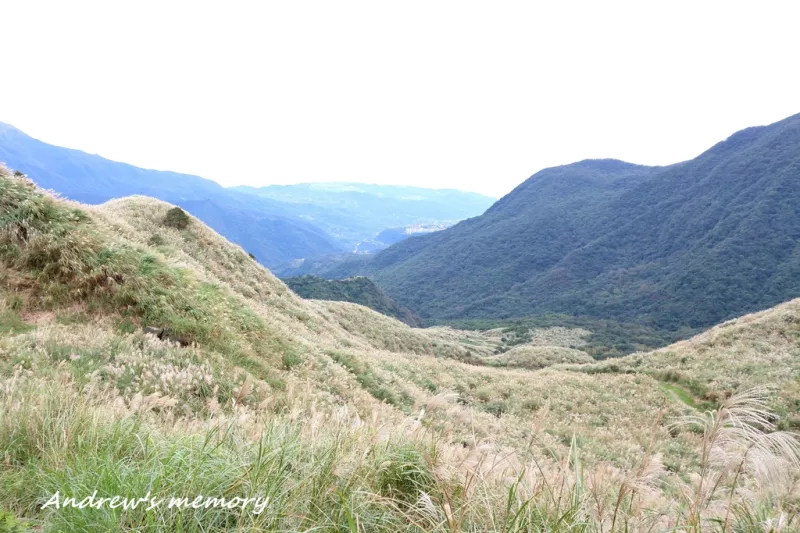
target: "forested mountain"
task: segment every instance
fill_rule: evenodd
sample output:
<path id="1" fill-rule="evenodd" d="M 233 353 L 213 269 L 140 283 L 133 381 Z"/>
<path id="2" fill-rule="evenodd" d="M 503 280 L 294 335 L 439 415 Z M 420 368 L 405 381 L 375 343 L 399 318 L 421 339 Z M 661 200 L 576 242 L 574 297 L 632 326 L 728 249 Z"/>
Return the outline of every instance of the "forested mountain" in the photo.
<path id="1" fill-rule="evenodd" d="M 482 215 L 435 234 L 407 239 L 382 252 L 366 265 L 355 263 L 355 271 L 372 275 L 396 300 L 426 318 L 440 319 L 525 316 L 552 312 L 639 322 L 663 329 L 708 326 L 732 316 L 767 307 L 800 294 L 800 114 L 772 125 L 742 130 L 691 161 L 665 167 L 643 167 L 612 160 L 590 160 L 538 172 Z M 338 269 L 331 274 L 350 275 L 355 272 Z"/>
<path id="2" fill-rule="evenodd" d="M 422 325 L 420 319 L 407 309 L 399 305 L 386 295 L 384 291 L 368 278 L 363 276 L 340 280 L 327 280 L 314 276 L 300 276 L 281 280 L 300 297 L 311 299 L 349 302 L 362 305 L 380 313 L 397 319 L 413 327 Z"/>

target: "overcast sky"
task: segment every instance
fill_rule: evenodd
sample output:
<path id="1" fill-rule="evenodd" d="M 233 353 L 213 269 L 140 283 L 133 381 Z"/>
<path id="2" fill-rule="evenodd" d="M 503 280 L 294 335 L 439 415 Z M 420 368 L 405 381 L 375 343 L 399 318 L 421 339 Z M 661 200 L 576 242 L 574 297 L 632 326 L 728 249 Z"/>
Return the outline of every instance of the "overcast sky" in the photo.
<path id="1" fill-rule="evenodd" d="M 691 158 L 740 128 L 772 122 L 800 112 L 799 2 L 561 2 L 377 1 L 207 2 L 49 2 L 0 0 L 0 68 L 0 119 L 46 142 L 80 149 L 144 167 L 199 174 L 227 185 L 330 181 L 347 181 L 457 188 L 501 196 L 539 169 L 587 158 L 611 157 L 644 164 L 667 164 Z"/>

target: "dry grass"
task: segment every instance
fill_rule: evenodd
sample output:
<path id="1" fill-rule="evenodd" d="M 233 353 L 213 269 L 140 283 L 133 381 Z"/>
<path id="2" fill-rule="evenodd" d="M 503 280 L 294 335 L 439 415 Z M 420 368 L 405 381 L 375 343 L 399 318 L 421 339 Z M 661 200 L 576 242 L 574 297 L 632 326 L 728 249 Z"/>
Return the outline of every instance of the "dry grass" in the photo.
<path id="1" fill-rule="evenodd" d="M 486 364 L 497 366 L 517 367 L 535 370 L 559 364 L 582 364 L 593 363 L 595 360 L 585 352 L 579 350 L 557 346 L 523 345 L 512 348 L 502 354 L 484 359 Z"/>
<path id="2" fill-rule="evenodd" d="M 776 396 L 770 407 L 782 416 L 781 427 L 800 427 L 800 406 L 795 402 L 800 396 L 800 303 L 800 299 L 787 302 L 772 309 L 744 316 L 717 326 L 695 337 L 649 353 L 634 354 L 619 359 L 604 361 L 581 370 L 587 371 L 647 374 L 665 382 L 673 383 L 683 388 L 697 400 L 717 404 L 735 391 L 757 385 L 769 384 L 774 387 Z"/>
<path id="3" fill-rule="evenodd" d="M 195 219 L 182 231 L 159 224 L 171 205 L 137 196 L 89 208 L 47 198 L 1 170 L 0 183 L 13 185 L 22 197 L 3 196 L 0 308 L 0 442 L 6 451 L 0 458 L 0 504 L 17 516 L 53 530 L 137 530 L 136 520 L 150 520 L 152 531 L 208 530 L 347 531 L 654 531 L 677 527 L 698 530 L 765 530 L 770 523 L 789 530 L 798 519 L 794 483 L 798 471 L 793 436 L 773 431 L 792 425 L 798 403 L 800 301 L 725 324 L 698 337 L 655 352 L 595 364 L 577 349 L 587 332 L 554 328 L 533 332 L 530 343 L 493 356 L 501 341 L 493 331 L 485 335 L 442 328 L 420 331 L 351 303 L 303 301 L 246 254 Z M 261 491 L 274 487 L 275 507 L 263 517 L 217 514 L 136 516 L 40 513 L 35 503 L 54 489 L 88 490 L 100 470 L 113 473 L 99 482 L 105 490 L 139 490 L 148 479 L 161 479 L 160 490 Z M 191 348 L 173 347 L 141 332 L 140 326 L 155 316 L 194 335 Z M 763 390 L 731 397 L 752 382 L 775 384 L 767 400 Z M 154 309 L 138 307 L 119 298 L 134 293 Z M 197 461 L 196 477 L 179 474 L 186 460 Z M 695 425 L 675 427 L 688 415 Z M 712 415 L 702 415 L 701 406 L 716 408 Z M 781 420 L 766 416 L 766 410 L 777 410 Z M 208 441 L 220 444 L 210 453 L 205 452 Z"/>

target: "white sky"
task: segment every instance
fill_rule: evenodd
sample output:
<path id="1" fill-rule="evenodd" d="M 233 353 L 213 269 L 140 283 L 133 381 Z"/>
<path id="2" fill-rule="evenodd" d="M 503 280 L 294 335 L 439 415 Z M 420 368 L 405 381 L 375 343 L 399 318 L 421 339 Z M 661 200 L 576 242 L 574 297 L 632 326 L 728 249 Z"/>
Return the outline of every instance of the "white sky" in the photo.
<path id="1" fill-rule="evenodd" d="M 349 181 L 459 188 L 500 196 L 543 167 L 596 157 L 613 157 L 644 164 L 667 164 L 691 158 L 740 128 L 770 123 L 800 111 L 800 2 L 679 1 L 614 3 L 608 2 L 335 1 L 243 2 L 51 2 L 0 0 L 0 119 L 46 142 L 80 149 L 140 166 L 199 174 L 227 185 L 330 181 Z"/>

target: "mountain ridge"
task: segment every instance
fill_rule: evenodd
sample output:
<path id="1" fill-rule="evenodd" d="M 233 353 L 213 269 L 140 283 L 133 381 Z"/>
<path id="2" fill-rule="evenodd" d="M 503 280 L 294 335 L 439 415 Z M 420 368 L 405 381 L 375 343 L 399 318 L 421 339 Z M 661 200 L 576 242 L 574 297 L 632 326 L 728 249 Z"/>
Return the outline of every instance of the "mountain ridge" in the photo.
<path id="1" fill-rule="evenodd" d="M 800 252 L 795 248 L 800 231 L 798 176 L 800 172 L 800 114 L 773 124 L 738 131 L 692 160 L 661 167 L 649 167 L 612 160 L 587 160 L 539 171 L 482 214 L 436 234 L 408 239 L 379 253 L 371 261 L 335 266 L 316 275 L 366 274 L 372 276 L 392 297 L 427 319 L 509 318 L 550 312 L 639 322 L 667 330 L 706 327 L 740 313 L 755 311 L 800 294 L 796 273 L 800 271 Z"/>
<path id="2" fill-rule="evenodd" d="M 139 194 L 158 198 L 190 210 L 234 242 L 243 246 L 270 269 L 302 259 L 311 259 L 352 250 L 359 242 L 370 240 L 386 228 L 442 219 L 451 221 L 482 212 L 493 200 L 476 194 L 457 191 L 433 191 L 428 194 L 435 200 L 399 203 L 391 197 L 383 199 L 367 194 L 361 195 L 361 202 L 343 206 L 331 201 L 321 202 L 319 196 L 303 204 L 271 199 L 268 195 L 243 192 L 241 188 L 228 188 L 200 176 L 167 171 L 144 169 L 75 149 L 58 147 L 32 138 L 13 126 L 0 123 L 0 160 L 28 175 L 43 187 L 77 201 L 96 204 L 115 198 Z M 470 200 L 464 206 L 453 208 L 447 207 L 453 198 Z M 417 194 L 422 194 L 425 190 L 416 188 Z"/>

